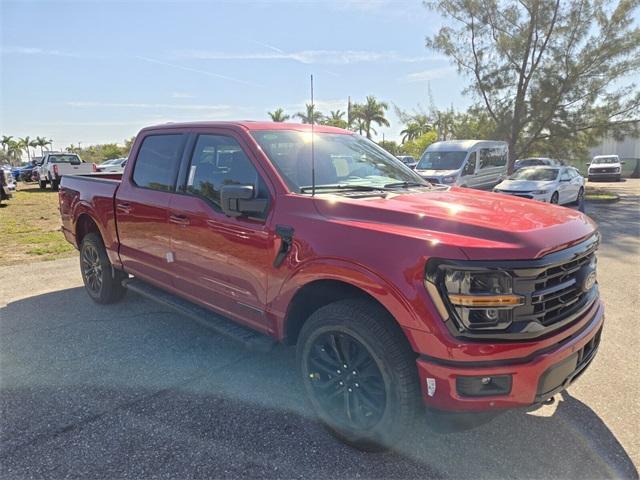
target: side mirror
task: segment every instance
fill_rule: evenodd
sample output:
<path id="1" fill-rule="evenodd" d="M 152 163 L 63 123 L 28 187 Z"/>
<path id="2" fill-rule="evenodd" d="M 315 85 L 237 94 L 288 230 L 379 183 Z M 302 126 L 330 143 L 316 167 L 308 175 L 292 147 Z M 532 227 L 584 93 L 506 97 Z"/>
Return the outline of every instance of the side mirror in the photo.
<path id="1" fill-rule="evenodd" d="M 221 187 L 220 193 L 221 205 L 222 210 L 227 216 L 234 217 L 238 217 L 243 215 L 256 214 L 263 214 L 269 202 L 265 199 L 258 199 L 254 198 L 255 194 L 255 187 L 252 185 L 226 185 Z"/>
<path id="2" fill-rule="evenodd" d="M 624 161 L 619 162 L 622 164 L 620 165 L 623 165 L 627 162 Z"/>
<path id="3" fill-rule="evenodd" d="M 562 178 L 561 177 L 560 182 L 568 182 L 571 180 L 568 178 Z"/>
<path id="4" fill-rule="evenodd" d="M 586 164 L 588 167 L 591 163 L 592 162 L 587 162 Z"/>

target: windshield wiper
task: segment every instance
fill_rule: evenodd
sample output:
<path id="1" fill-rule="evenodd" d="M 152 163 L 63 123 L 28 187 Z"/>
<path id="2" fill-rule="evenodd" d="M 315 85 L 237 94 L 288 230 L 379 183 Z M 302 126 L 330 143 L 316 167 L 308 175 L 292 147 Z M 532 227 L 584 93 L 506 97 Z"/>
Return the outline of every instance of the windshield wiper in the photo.
<path id="1" fill-rule="evenodd" d="M 333 185 L 316 185 L 314 190 L 342 190 L 361 191 L 365 192 L 378 191 L 382 191 L 385 189 L 382 187 L 377 187 L 362 185 L 337 184 Z M 306 186 L 304 187 L 300 187 L 300 192 L 303 193 L 308 192 L 313 190 L 314 186 Z"/>
<path id="2" fill-rule="evenodd" d="M 421 187 L 430 187 L 431 185 L 427 183 L 423 183 L 410 181 L 405 181 L 403 182 L 397 182 L 391 183 L 384 185 L 385 190 L 386 189 L 398 188 Z"/>

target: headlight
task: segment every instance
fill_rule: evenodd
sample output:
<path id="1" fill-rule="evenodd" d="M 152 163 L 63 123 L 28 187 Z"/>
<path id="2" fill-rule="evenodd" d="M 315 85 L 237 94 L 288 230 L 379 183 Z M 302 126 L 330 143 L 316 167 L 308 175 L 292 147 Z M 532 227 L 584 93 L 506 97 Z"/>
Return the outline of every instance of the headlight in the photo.
<path id="1" fill-rule="evenodd" d="M 513 282 L 511 276 L 506 272 L 487 270 L 467 270 L 448 265 L 439 265 L 434 267 L 428 265 L 426 277 L 426 287 L 433 299 L 436 294 L 440 298 L 434 300 L 439 309 L 446 309 L 447 317 L 453 318 L 461 330 L 502 330 L 508 328 L 512 321 L 512 313 L 514 308 L 524 304 L 524 297 L 513 293 Z"/>
<path id="2" fill-rule="evenodd" d="M 618 173 L 620 173 L 621 169 L 620 167 L 616 167 L 616 168 L 615 172 Z"/>
<path id="3" fill-rule="evenodd" d="M 532 194 L 541 195 L 549 193 L 549 190 L 536 190 L 532 191 Z"/>
<path id="4" fill-rule="evenodd" d="M 447 176 L 442 178 L 442 183 L 447 184 L 451 184 L 456 182 L 457 178 L 456 176 Z"/>

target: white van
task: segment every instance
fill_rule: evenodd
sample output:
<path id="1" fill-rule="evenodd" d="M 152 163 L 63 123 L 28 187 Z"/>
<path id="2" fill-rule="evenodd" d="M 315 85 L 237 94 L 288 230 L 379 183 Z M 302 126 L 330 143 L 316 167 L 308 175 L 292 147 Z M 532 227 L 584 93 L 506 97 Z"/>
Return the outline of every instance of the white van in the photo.
<path id="1" fill-rule="evenodd" d="M 437 183 L 481 189 L 490 189 L 499 183 L 507 176 L 508 146 L 506 142 L 498 141 L 470 140 L 456 140 L 454 141 L 443 141 L 434 143 L 426 149 L 415 168 L 415 172 L 431 183 Z"/>

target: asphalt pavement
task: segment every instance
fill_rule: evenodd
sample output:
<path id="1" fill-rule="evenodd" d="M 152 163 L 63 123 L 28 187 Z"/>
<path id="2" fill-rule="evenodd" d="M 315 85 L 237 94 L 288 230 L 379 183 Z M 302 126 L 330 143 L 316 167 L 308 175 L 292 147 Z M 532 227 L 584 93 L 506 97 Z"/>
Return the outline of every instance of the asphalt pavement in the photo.
<path id="1" fill-rule="evenodd" d="M 640 366 L 640 301 L 640 180 L 620 183 L 621 202 L 611 205 L 586 205 L 585 211 L 599 223 L 603 237 L 598 269 L 602 295 L 607 305 L 606 322 L 599 354 L 587 372 L 551 406 L 511 411 L 476 429 L 455 433 L 435 433 L 428 425 L 430 418 L 425 415 L 395 451 L 377 454 L 357 452 L 334 439 L 312 416 L 297 381 L 293 347 L 280 347 L 268 354 L 248 351 L 187 319 L 132 293 L 117 305 L 101 306 L 92 303 L 82 288 L 77 258 L 0 268 L 0 475 L 4 478 L 357 478 L 551 478 L 637 477 L 640 463 Z"/>

